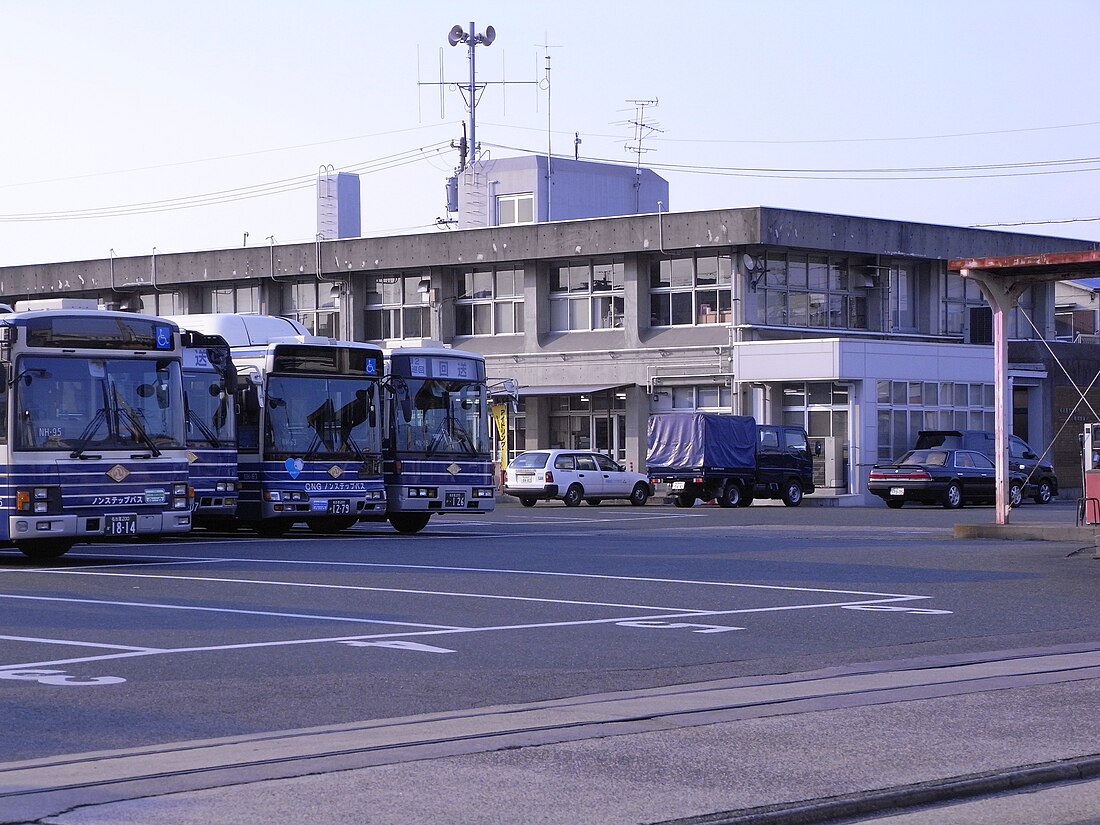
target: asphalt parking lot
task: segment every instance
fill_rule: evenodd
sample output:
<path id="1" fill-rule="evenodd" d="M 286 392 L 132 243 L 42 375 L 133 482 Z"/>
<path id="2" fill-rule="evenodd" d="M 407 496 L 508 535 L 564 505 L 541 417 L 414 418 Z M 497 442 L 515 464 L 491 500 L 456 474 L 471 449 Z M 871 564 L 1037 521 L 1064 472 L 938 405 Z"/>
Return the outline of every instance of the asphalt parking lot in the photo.
<path id="1" fill-rule="evenodd" d="M 969 508 L 946 519 L 938 508 L 696 508 L 540 505 L 526 509 L 505 502 L 489 517 L 435 520 L 421 535 L 399 536 L 382 526 L 364 526 L 341 538 L 294 533 L 284 539 L 199 534 L 171 541 L 82 547 L 52 565 L 36 565 L 14 554 L 0 556 L 0 596 L 9 617 L 0 644 L 0 688 L 19 709 L 3 738 L 9 771 L 33 763 L 82 762 L 71 754 L 181 751 L 180 742 L 236 743 L 262 751 L 272 732 L 338 729 L 345 735 L 404 730 L 394 719 L 518 719 L 515 709 L 597 695 L 663 697 L 686 686 L 733 679 L 772 685 L 781 674 L 911 672 L 915 661 L 952 667 L 1001 662 L 1005 651 L 1084 653 L 1095 636 L 1095 566 L 1090 548 L 1071 542 L 1001 542 L 954 539 L 954 519 L 992 524 L 993 508 Z M 1071 505 L 1021 507 L 1011 515 L 1019 523 L 1062 525 L 1076 515 Z M 877 694 L 862 682 L 818 700 L 835 709 Z M 320 757 L 308 748 L 283 765 L 297 766 L 286 775 L 252 766 L 249 781 L 293 774 Z M 890 697 L 891 706 L 912 695 L 943 696 L 922 679 Z M 162 771 L 179 790 L 179 763 Z M 775 708 L 776 688 L 768 688 L 764 705 Z M 1012 677 L 1033 683 L 1031 669 Z M 453 730 L 439 735 L 456 748 Z"/>

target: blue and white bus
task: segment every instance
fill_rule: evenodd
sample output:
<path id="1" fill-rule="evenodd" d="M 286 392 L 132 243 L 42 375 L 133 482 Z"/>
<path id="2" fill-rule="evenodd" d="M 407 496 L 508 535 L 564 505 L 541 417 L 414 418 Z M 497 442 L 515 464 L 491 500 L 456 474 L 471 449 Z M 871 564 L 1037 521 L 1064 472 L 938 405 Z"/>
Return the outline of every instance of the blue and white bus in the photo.
<path id="1" fill-rule="evenodd" d="M 435 341 L 421 346 L 401 346 L 387 350 L 386 439 L 384 445 L 387 518 L 397 531 L 412 534 L 425 528 L 433 514 L 485 513 L 495 508 L 495 486 L 488 421 L 488 393 L 483 355 L 449 348 Z"/>
<path id="2" fill-rule="evenodd" d="M 163 318 L 97 309 L 94 301 L 74 299 L 46 299 L 20 302 L 14 311 L 0 316 L 0 543 L 11 544 L 33 559 L 60 557 L 77 542 L 188 532 L 191 528 L 180 340 L 177 325 Z"/>
<path id="3" fill-rule="evenodd" d="M 312 336 L 296 321 L 279 317 L 242 314 L 177 315 L 174 319 L 187 329 L 221 337 L 229 344 L 231 356 L 238 373 L 237 430 L 239 489 L 235 522 L 266 536 L 280 536 L 298 522 L 318 533 L 337 533 L 370 516 L 385 518 L 386 504 L 382 477 L 380 391 L 383 369 L 382 350 L 370 345 Z"/>
<path id="4" fill-rule="evenodd" d="M 237 376 L 228 344 L 222 337 L 181 329 L 183 364 L 184 397 L 186 408 L 186 436 L 189 465 L 189 480 L 194 495 L 193 522 L 195 526 L 222 527 L 230 525 L 236 513 L 238 480 L 238 460 L 236 422 L 236 404 Z"/>

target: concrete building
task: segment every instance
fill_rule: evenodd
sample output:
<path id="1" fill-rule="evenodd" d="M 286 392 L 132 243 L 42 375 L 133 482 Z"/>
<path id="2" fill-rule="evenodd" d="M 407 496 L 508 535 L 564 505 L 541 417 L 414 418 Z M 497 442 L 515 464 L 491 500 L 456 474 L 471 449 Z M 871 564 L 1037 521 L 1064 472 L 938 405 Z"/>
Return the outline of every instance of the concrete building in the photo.
<path id="1" fill-rule="evenodd" d="M 457 205 L 459 228 L 476 228 L 670 211 L 668 182 L 649 169 L 635 169 L 619 165 L 546 156 L 523 156 L 500 159 L 481 159 L 468 165 L 457 177 Z"/>
<path id="2" fill-rule="evenodd" d="M 645 463 L 645 422 L 652 411 L 695 409 L 753 414 L 763 422 L 802 423 L 823 448 L 818 493 L 863 502 L 869 465 L 901 454 L 922 428 L 993 428 L 993 372 L 990 313 L 976 285 L 947 270 L 948 259 L 1098 249 L 1098 243 L 1013 233 L 756 207 L 672 214 L 651 214 L 193 253 L 0 268 L 5 301 L 64 294 L 117 302 L 128 297 L 152 313 L 261 312 L 293 316 L 318 333 L 375 341 L 428 337 L 486 354 L 491 380 L 517 379 L 522 403 L 511 422 L 511 450 L 558 446 L 592 447 L 638 468 Z M 1044 450 L 1059 430 L 1050 365 L 1030 349 L 1012 364 L 1015 433 Z M 1026 291 L 1009 324 L 1013 347 L 1058 337 L 1055 286 L 1043 283 Z M 1066 486 L 1072 486 L 1078 467 L 1059 465 Z M 1097 360 L 1100 349 L 1081 343 L 1083 360 Z"/>

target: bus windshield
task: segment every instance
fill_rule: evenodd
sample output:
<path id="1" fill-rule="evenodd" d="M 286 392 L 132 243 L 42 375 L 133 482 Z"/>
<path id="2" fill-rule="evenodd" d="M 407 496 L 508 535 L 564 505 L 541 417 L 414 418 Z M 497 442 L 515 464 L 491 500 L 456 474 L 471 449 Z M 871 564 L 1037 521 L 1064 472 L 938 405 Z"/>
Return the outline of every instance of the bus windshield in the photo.
<path id="1" fill-rule="evenodd" d="M 489 450 L 486 414 L 486 389 L 484 383 L 442 378 L 419 379 L 409 378 L 396 387 L 394 419 L 394 448 L 399 451 L 421 452 L 429 456 L 441 453 L 468 455 L 483 455 Z"/>
<path id="2" fill-rule="evenodd" d="M 380 452 L 380 437 L 377 422 L 377 382 L 368 379 L 293 375 L 289 376 L 271 376 L 268 382 L 266 398 L 266 453 L 283 453 L 306 458 L 359 458 L 366 454 Z"/>
<path id="3" fill-rule="evenodd" d="M 147 449 L 158 455 L 162 448 L 182 448 L 184 443 L 180 365 L 172 359 L 152 359 L 92 358 L 67 354 L 63 357 L 25 356 L 18 361 L 14 383 L 14 442 L 17 450 L 69 450 L 75 458 L 90 449 Z"/>
<path id="4" fill-rule="evenodd" d="M 186 423 L 187 443 L 191 446 L 201 448 L 232 448 L 236 446 L 235 417 L 231 413 L 233 398 L 228 395 L 224 383 L 218 374 L 211 372 L 184 372 L 184 390 L 187 408 L 187 419 Z"/>

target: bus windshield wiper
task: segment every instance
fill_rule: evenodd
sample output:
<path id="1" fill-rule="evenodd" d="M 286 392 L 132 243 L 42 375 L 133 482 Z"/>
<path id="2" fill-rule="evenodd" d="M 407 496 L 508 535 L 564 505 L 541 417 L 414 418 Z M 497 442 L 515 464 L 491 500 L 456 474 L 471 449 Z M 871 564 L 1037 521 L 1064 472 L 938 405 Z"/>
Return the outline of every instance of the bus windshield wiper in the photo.
<path id="1" fill-rule="evenodd" d="M 125 408 L 119 408 L 118 412 L 126 418 L 131 429 L 150 449 L 155 457 L 162 455 L 160 450 L 141 424 L 137 416 L 131 411 Z"/>
<path id="2" fill-rule="evenodd" d="M 187 413 L 187 418 L 202 434 L 207 440 L 213 448 L 221 448 L 221 443 L 217 436 L 201 419 L 198 414 L 192 409 L 188 408 Z"/>
<path id="3" fill-rule="evenodd" d="M 107 412 L 106 408 L 100 407 L 93 418 L 85 428 L 77 440 L 76 446 L 70 454 L 70 458 L 80 458 L 86 449 L 99 424 L 105 421 Z"/>

